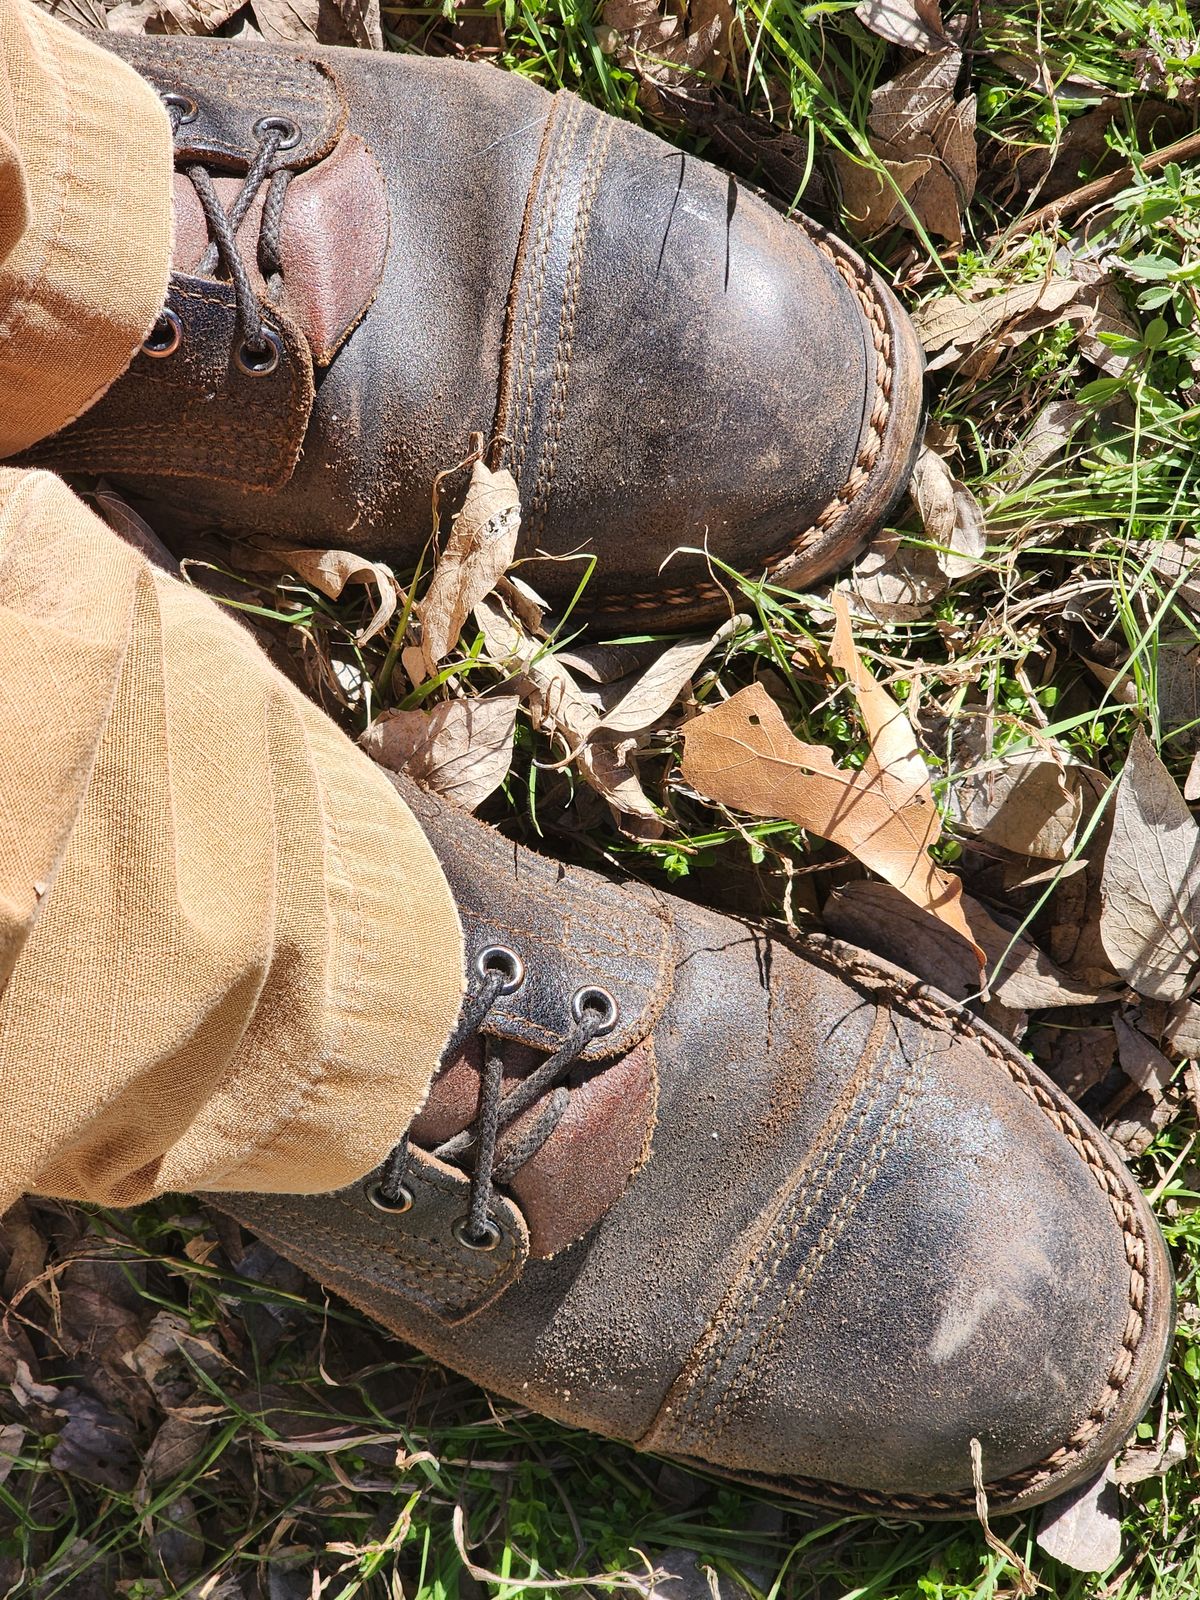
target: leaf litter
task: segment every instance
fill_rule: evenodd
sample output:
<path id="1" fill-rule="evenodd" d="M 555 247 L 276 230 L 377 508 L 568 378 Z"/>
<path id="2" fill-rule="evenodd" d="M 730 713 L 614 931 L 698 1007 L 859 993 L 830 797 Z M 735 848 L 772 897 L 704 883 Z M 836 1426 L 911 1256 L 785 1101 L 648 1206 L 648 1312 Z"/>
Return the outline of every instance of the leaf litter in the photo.
<path id="1" fill-rule="evenodd" d="M 1140 100 L 1083 73 L 1038 32 L 1015 44 L 993 16 L 972 39 L 931 0 L 867 0 L 819 23 L 842 41 L 870 35 L 888 46 L 856 136 L 816 157 L 765 32 L 746 54 L 745 17 L 726 6 L 611 0 L 595 39 L 626 103 L 664 121 L 704 99 L 708 115 L 693 122 L 723 161 L 740 139 L 747 172 L 789 204 L 806 182 L 864 235 L 915 316 L 930 359 L 935 414 L 909 500 L 834 590 L 797 598 L 746 586 L 740 614 L 702 638 L 597 639 L 548 614 L 515 567 L 516 489 L 474 471 L 445 543 L 412 579 L 348 552 L 279 551 L 238 570 L 255 625 L 303 663 L 302 680 L 361 684 L 334 708 L 374 757 L 527 832 L 522 810 L 599 846 L 652 877 L 659 865 L 716 898 L 717 861 L 740 851 L 772 882 L 783 921 L 807 918 L 917 972 L 1007 1030 L 1130 1152 L 1155 1151 L 1200 1095 L 1200 954 L 1194 947 L 1199 753 L 1186 777 L 1197 675 L 1189 618 L 1200 618 L 1200 548 L 1188 519 L 1144 471 L 1134 504 L 1120 454 L 1136 401 L 1150 467 L 1198 373 L 1170 368 L 1146 293 L 1175 294 L 1120 235 L 1137 193 L 1174 181 L 1161 151 L 1128 176 L 1121 138 L 1179 138 L 1194 85 L 1163 39 L 1129 51 L 1127 80 L 1179 101 Z M 232 1412 L 221 1397 L 255 1344 L 271 1356 L 314 1328 L 285 1262 L 235 1250 L 227 1226 L 188 1220 L 179 1275 L 235 1264 L 241 1283 L 288 1284 L 270 1310 L 228 1296 L 198 1345 L 162 1309 L 124 1242 L 120 1269 L 140 1286 L 133 1296 L 77 1258 L 79 1220 L 36 1204 L 7 1221 L 0 1248 L 12 1310 L 1 1355 L 13 1408 L 0 1422 L 0 1478 L 15 1479 L 30 1452 L 79 1497 L 107 1493 L 98 1473 L 129 1482 L 128 1439 L 139 1456 L 138 1503 L 205 1458 Z M 75 18 L 133 32 L 206 33 L 378 45 L 378 10 L 324 0 L 142 0 L 113 7 L 73 0 Z M 1045 98 L 1057 131 L 975 139 L 994 112 L 974 91 L 1000 74 Z M 1082 1568 L 1113 1559 L 1113 1514 L 1097 1493 L 1082 1497 L 1054 1554 Z M 301 1505 L 303 1529 L 267 1559 L 272 1593 L 315 1592 L 321 1515 Z M 1175 1471 L 1183 1455 L 1178 1430 L 1162 1428 L 1157 1442 L 1131 1447 L 1113 1473 L 1121 1487 Z M 390 31 L 436 27 L 438 47 L 473 53 L 467 17 L 417 18 L 389 9 Z M 234 1502 L 248 1480 L 282 1507 L 288 1487 L 241 1441 L 246 1456 L 223 1482 Z M 1039 202 L 1062 200 L 1078 231 L 1024 231 Z M 197 1515 L 209 1548 L 232 1548 L 239 1535 L 203 1506 Z M 304 587 L 325 600 L 302 629 L 285 621 Z M 178 1528 L 184 1568 L 194 1499 L 180 1492 Z M 1088 211 L 1086 181 L 1098 170 L 1117 179 Z M 478 33 L 492 52 L 506 31 L 498 16 Z M 101 1541 L 80 1541 L 74 1560 L 102 1562 Z M 224 1573 L 203 1592 L 249 1594 Z M 829 93 L 851 101 L 831 54 Z M 914 223 L 934 238 L 941 259 L 928 261 Z M 733 740 L 754 759 L 734 776 Z M 1166 308 L 1171 341 L 1188 325 Z"/>

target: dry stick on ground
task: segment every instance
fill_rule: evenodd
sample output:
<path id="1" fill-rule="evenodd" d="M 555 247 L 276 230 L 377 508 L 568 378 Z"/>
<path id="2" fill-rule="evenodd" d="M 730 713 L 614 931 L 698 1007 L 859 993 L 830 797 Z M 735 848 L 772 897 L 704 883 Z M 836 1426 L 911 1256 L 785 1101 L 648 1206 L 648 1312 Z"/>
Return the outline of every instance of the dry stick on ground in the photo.
<path id="1" fill-rule="evenodd" d="M 1026 234 L 1113 197 L 1124 189 L 1136 171 L 1134 163 L 1128 163 L 1116 172 L 1090 182 L 1052 202 L 1045 204 L 1000 232 L 999 237 L 1011 238 Z M 1188 135 L 1146 156 L 1139 164 L 1143 172 L 1154 173 L 1172 161 L 1185 161 L 1200 155 L 1200 132 Z"/>

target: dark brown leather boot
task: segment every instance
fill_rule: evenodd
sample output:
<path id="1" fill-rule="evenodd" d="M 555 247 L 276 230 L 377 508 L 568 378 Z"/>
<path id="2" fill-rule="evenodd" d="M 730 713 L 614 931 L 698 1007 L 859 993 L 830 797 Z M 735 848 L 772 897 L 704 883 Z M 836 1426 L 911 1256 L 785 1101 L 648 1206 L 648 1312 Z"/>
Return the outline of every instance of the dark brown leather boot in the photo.
<path id="1" fill-rule="evenodd" d="M 430 534 L 434 475 L 463 459 L 475 432 L 518 478 L 523 508 L 522 554 L 585 552 L 598 560 L 587 609 L 628 620 L 651 613 L 657 626 L 683 624 L 724 604 L 702 555 L 667 558 L 678 546 L 702 547 L 739 570 L 797 587 L 848 561 L 906 484 L 920 419 L 922 357 L 910 324 L 887 289 L 847 246 L 799 214 L 787 219 L 728 175 L 580 102 L 487 67 L 334 49 L 294 52 L 218 39 L 100 37 L 162 92 L 177 128 L 176 268 L 164 316 L 130 371 L 83 417 L 26 458 L 63 469 L 103 472 L 149 500 L 159 530 L 199 523 L 300 544 L 344 546 L 401 566 L 413 562 Z M 586 563 L 540 562 L 527 576 L 554 603 L 574 593 Z"/>
<path id="2" fill-rule="evenodd" d="M 408 1139 L 366 1183 L 332 1196 L 222 1196 L 222 1205 L 347 1299 L 454 1369 L 549 1416 L 829 1506 L 931 1516 L 973 1514 L 971 1439 L 979 1439 L 992 1510 L 1026 1507 L 1098 1472 L 1140 1417 L 1161 1378 L 1172 1324 L 1172 1277 L 1161 1235 L 1136 1185 L 1106 1140 L 1032 1064 L 982 1022 L 896 969 L 833 940 L 789 945 L 724 916 L 536 857 L 461 813 L 405 788 L 455 891 L 467 938 L 469 991 L 458 1036 Z"/>

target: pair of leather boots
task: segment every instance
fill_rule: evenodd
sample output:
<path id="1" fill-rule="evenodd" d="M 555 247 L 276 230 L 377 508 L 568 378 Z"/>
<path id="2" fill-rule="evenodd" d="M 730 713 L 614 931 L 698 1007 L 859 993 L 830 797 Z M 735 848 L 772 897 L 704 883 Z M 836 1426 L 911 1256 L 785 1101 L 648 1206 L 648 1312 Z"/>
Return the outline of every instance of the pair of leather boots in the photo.
<path id="1" fill-rule="evenodd" d="M 1161 1235 L 1136 1185 L 1105 1139 L 1029 1060 L 974 1016 L 896 968 L 833 940 L 791 941 L 657 893 L 543 860 L 419 791 L 404 789 L 453 887 L 467 936 L 467 998 L 424 1109 L 380 1171 L 339 1195 L 237 1195 L 222 1201 L 242 1220 L 378 1321 L 473 1379 L 563 1421 L 835 1508 L 940 1516 L 972 1513 L 975 1440 L 992 1510 L 1024 1508 L 1101 1472 L 1160 1384 L 1172 1323 L 1172 1278 Z M 921 421 L 921 352 L 889 291 L 842 242 L 648 134 L 486 66 L 163 38 L 104 40 L 156 86 L 171 115 L 177 150 L 175 268 L 164 313 L 130 369 L 89 412 L 25 459 L 116 478 L 182 546 L 198 526 L 413 561 L 427 536 L 432 482 L 478 432 L 518 480 L 534 583 L 554 603 L 575 592 L 579 550 L 597 557 L 584 605 L 608 627 L 687 624 L 721 609 L 712 558 L 795 589 L 848 560 L 904 488 Z"/>

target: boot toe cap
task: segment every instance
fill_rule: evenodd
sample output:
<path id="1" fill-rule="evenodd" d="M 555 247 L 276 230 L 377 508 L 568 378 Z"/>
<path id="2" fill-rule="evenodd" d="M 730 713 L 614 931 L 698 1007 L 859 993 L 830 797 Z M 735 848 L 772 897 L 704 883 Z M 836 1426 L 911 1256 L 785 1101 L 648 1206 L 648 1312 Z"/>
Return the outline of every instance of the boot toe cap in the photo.
<path id="1" fill-rule="evenodd" d="M 992 1509 L 1035 1503 L 1097 1472 L 1139 1419 L 1161 1378 L 1171 1327 L 1172 1277 L 1161 1235 L 1132 1179 L 1108 1144 L 1033 1066 L 987 1028 L 930 1033 L 925 1023 L 896 1015 L 889 1072 L 871 1101 L 850 1107 L 842 1132 L 797 1176 L 672 1398 L 676 1447 L 741 1475 L 772 1480 L 805 1498 L 946 1515 L 973 1509 L 972 1440 L 978 1440 Z"/>

